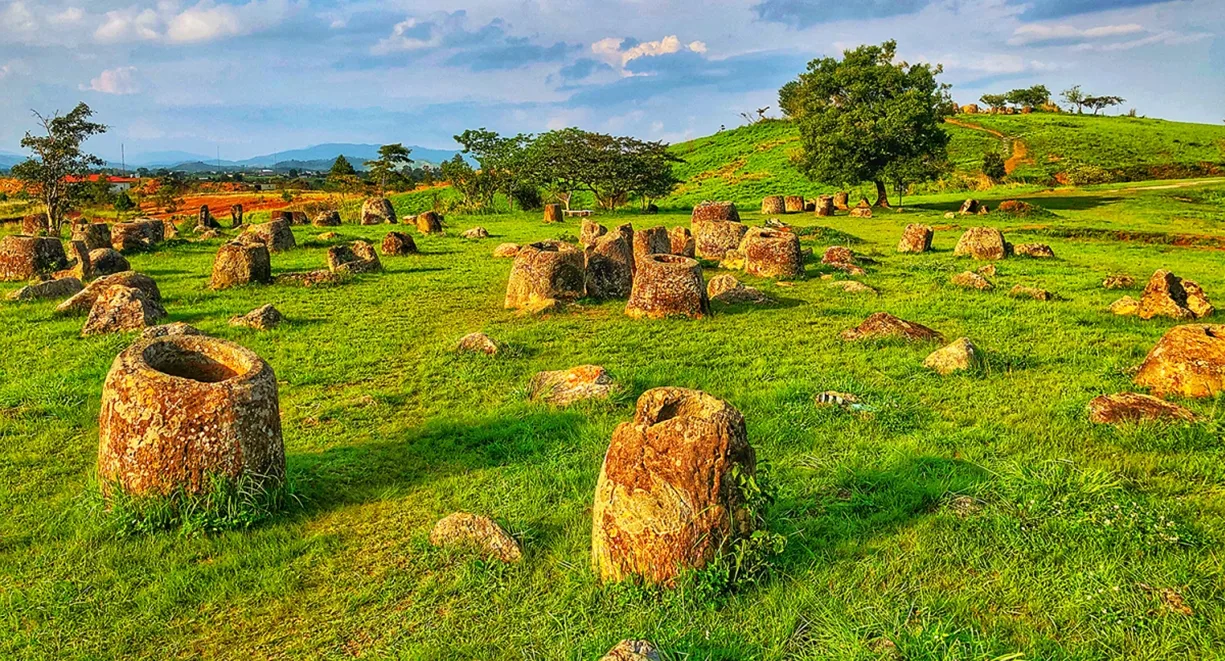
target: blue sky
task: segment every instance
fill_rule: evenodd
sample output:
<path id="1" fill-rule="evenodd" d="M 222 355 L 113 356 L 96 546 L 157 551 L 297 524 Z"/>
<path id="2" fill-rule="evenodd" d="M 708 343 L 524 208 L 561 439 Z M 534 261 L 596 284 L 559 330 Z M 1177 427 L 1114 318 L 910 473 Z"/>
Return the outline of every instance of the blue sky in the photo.
<path id="1" fill-rule="evenodd" d="M 1214 123 L 1225 120 L 1225 14 L 1221 0 L 798 0 L 689 1 L 671 0 L 390 0 L 0 0 L 0 150 L 18 152 L 21 135 L 32 126 L 30 110 L 67 110 L 83 99 L 112 130 L 89 144 L 93 152 L 116 159 L 122 142 L 129 153 L 182 150 L 236 159 L 326 142 L 401 142 L 451 149 L 451 136 L 466 128 L 485 127 L 502 132 L 532 132 L 570 126 L 672 142 L 740 124 L 739 112 L 776 105 L 777 88 L 802 70 L 807 61 L 858 45 L 896 38 L 903 60 L 942 63 L 956 100 L 964 104 L 988 93 L 1041 82 L 1056 91 L 1077 83 L 1091 93 L 1122 95 L 1142 115 Z"/>

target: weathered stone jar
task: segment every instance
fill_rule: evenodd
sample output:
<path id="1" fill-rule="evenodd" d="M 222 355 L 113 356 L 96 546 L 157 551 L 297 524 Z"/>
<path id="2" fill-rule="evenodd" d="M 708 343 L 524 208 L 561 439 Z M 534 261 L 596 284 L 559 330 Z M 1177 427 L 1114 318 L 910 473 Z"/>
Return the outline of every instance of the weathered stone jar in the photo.
<path id="1" fill-rule="evenodd" d="M 790 232 L 765 230 L 756 230 L 748 233 L 744 239 L 740 249 L 745 259 L 745 272 L 751 275 L 768 278 L 794 278 L 803 276 L 804 272 L 803 258 L 799 237 Z"/>
<path id="2" fill-rule="evenodd" d="M 646 391 L 638 400 L 634 420 L 620 424 L 614 432 L 598 478 L 593 506 L 592 567 L 600 580 L 608 583 L 635 577 L 651 584 L 669 584 L 683 571 L 704 566 L 732 541 L 751 533 L 756 524 L 737 482 L 736 472 L 747 478 L 756 474 L 755 450 L 748 444 L 744 417 L 729 403 L 702 392 L 683 388 L 658 388 Z"/>
<path id="3" fill-rule="evenodd" d="M 178 335 L 137 342 L 117 356 L 104 383 L 99 423 L 98 477 L 105 494 L 117 489 L 132 495 L 165 495 L 181 490 L 187 493 L 199 493 L 210 489 L 210 476 L 251 479 L 262 485 L 276 485 L 284 479 L 285 466 L 276 377 L 270 365 L 250 350 L 228 341 L 202 335 Z"/>
<path id="4" fill-rule="evenodd" d="M 27 280 L 39 275 L 47 275 L 67 267 L 68 261 L 61 240 L 53 237 L 36 237 L 17 235 L 9 235 L 0 240 L 0 281 L 18 281 Z"/>
<path id="5" fill-rule="evenodd" d="M 581 298 L 585 292 L 585 276 L 584 253 L 568 243 L 557 241 L 543 241 L 523 246 L 517 254 L 511 271 L 504 303 L 505 308 L 534 311 L 549 309 Z"/>
<path id="6" fill-rule="evenodd" d="M 711 314 L 700 264 L 696 260 L 672 254 L 650 254 L 637 262 L 630 297 L 626 307 L 626 315 L 635 318 L 659 318 L 677 316 L 696 318 Z"/>

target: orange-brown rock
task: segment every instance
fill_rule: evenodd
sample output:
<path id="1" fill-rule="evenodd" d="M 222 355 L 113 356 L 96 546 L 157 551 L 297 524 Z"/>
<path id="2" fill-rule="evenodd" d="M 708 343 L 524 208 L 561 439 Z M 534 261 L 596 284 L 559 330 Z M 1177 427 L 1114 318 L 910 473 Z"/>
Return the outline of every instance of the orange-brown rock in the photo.
<path id="1" fill-rule="evenodd" d="M 373 247 L 369 242 L 358 240 L 347 246 L 343 245 L 330 247 L 327 253 L 328 267 L 330 271 L 340 274 L 348 274 L 369 273 L 382 271 L 382 265 Z"/>
<path id="2" fill-rule="evenodd" d="M 632 240 L 635 264 L 651 254 L 671 254 L 671 240 L 667 228 L 659 226 L 635 230 Z"/>
<path id="3" fill-rule="evenodd" d="M 50 226 L 49 219 L 46 213 L 37 213 L 27 215 L 22 219 L 21 228 L 22 235 L 35 236 L 46 236 L 50 231 Z"/>
<path id="4" fill-rule="evenodd" d="M 271 220 L 267 223 L 247 225 L 241 238 L 245 241 L 255 241 L 263 243 L 267 248 L 269 252 L 276 253 L 290 250 L 297 247 L 296 239 L 291 229 L 289 221 L 282 218 Z"/>
<path id="5" fill-rule="evenodd" d="M 879 312 L 871 315 L 862 323 L 858 327 L 844 331 L 841 335 L 843 340 L 851 341 L 863 339 L 883 339 L 894 338 L 910 341 L 936 341 L 943 342 L 944 338 L 940 333 L 920 324 L 906 321 L 885 312 Z"/>
<path id="6" fill-rule="evenodd" d="M 280 210 L 274 210 L 270 212 L 270 221 L 274 221 L 283 220 L 288 224 L 292 225 L 293 221 L 293 215 L 292 211 L 282 209 Z"/>
<path id="7" fill-rule="evenodd" d="M 91 309 L 81 333 L 84 336 L 139 330 L 154 325 L 167 314 L 159 303 L 151 300 L 142 290 L 121 285 L 111 285 L 100 292 Z"/>
<path id="8" fill-rule="evenodd" d="M 834 206 L 838 210 L 849 210 L 849 193 L 844 191 L 839 191 L 834 194 L 833 199 Z"/>
<path id="9" fill-rule="evenodd" d="M 87 254 L 94 277 L 104 276 L 131 270 L 128 260 L 120 253 L 109 247 L 105 247 L 92 250 Z"/>
<path id="10" fill-rule="evenodd" d="M 24 281 L 40 276 L 45 276 L 67 268 L 69 264 L 61 239 L 53 237 L 37 237 L 21 235 L 6 235 L 0 241 L 0 281 Z"/>
<path id="11" fill-rule="evenodd" d="M 694 259 L 668 254 L 651 254 L 637 261 L 631 294 L 625 311 L 632 318 L 659 318 L 675 316 L 697 318 L 710 314 L 710 309 L 700 264 Z"/>
<path id="12" fill-rule="evenodd" d="M 68 243 L 67 250 L 67 255 L 69 262 L 68 268 L 57 272 L 51 277 L 55 278 L 74 277 L 86 282 L 92 279 L 95 275 L 94 265 L 90 257 L 90 252 L 83 241 L 73 240 Z M 109 271 L 113 273 L 118 271 Z"/>
<path id="13" fill-rule="evenodd" d="M 1135 278 L 1126 274 L 1111 274 L 1104 279 L 1102 285 L 1106 289 L 1128 289 L 1135 286 Z"/>
<path id="14" fill-rule="evenodd" d="M 544 208 L 543 222 L 550 224 L 563 222 L 563 215 L 562 206 L 559 204 L 546 204 Z"/>
<path id="15" fill-rule="evenodd" d="M 1145 394 L 1125 393 L 1099 396 L 1088 403 L 1089 421 L 1099 424 L 1115 424 L 1127 422 L 1168 421 L 1192 421 L 1197 418 L 1192 412 L 1184 407 Z"/>
<path id="16" fill-rule="evenodd" d="M 1020 256 L 1026 256 L 1034 258 L 1054 258 L 1055 256 L 1053 251 L 1049 245 L 1037 243 L 1017 244 L 1013 250 L 1014 254 Z"/>
<path id="17" fill-rule="evenodd" d="M 291 225 L 305 226 L 310 224 L 310 220 L 306 212 L 298 210 L 290 211 L 290 221 Z"/>
<path id="18" fill-rule="evenodd" d="M 601 235 L 584 249 L 586 295 L 598 299 L 624 298 L 630 295 L 633 283 L 634 259 L 633 251 L 621 233 Z"/>
<path id="19" fill-rule="evenodd" d="M 671 254 L 692 258 L 696 257 L 696 241 L 688 227 L 678 226 L 671 229 L 668 233 L 670 241 L 670 250 Z"/>
<path id="20" fill-rule="evenodd" d="M 691 224 L 695 225 L 700 222 L 713 221 L 730 221 L 739 222 L 740 218 L 738 211 L 734 203 L 730 202 L 704 201 L 694 207 L 691 218 Z"/>
<path id="21" fill-rule="evenodd" d="M 930 251 L 934 233 L 932 227 L 922 224 L 913 223 L 907 225 L 897 247 L 897 253 L 924 253 Z"/>
<path id="22" fill-rule="evenodd" d="M 967 230 L 958 241 L 954 252 L 954 256 L 968 256 L 978 260 L 997 260 L 1005 258 L 1011 251 L 1011 245 L 1006 242 L 1002 233 L 997 229 L 989 227 L 974 227 Z"/>
<path id="23" fill-rule="evenodd" d="M 518 254 L 520 247 L 518 244 L 510 243 L 501 243 L 493 251 L 492 256 L 496 258 L 513 258 Z"/>
<path id="24" fill-rule="evenodd" d="M 791 231 L 755 229 L 747 233 L 738 249 L 744 256 L 744 269 L 747 274 L 765 278 L 792 279 L 804 276 L 804 266 L 799 237 Z"/>
<path id="25" fill-rule="evenodd" d="M 831 246 L 824 251 L 822 258 L 822 263 L 827 265 L 846 264 L 854 264 L 856 261 L 853 251 L 846 247 L 842 246 Z"/>
<path id="26" fill-rule="evenodd" d="M 794 196 L 790 195 L 785 197 L 785 213 L 802 213 L 805 209 L 805 199 L 801 196 Z"/>
<path id="27" fill-rule="evenodd" d="M 501 345 L 483 332 L 475 332 L 467 335 L 460 339 L 456 347 L 456 351 L 462 353 L 482 353 L 488 355 L 495 355 L 501 351 Z"/>
<path id="28" fill-rule="evenodd" d="M 153 219 L 145 219 L 112 225 L 110 229 L 112 248 L 122 252 L 149 249 L 163 242 L 167 236 L 164 221 Z"/>
<path id="29" fill-rule="evenodd" d="M 266 284 L 272 282 L 270 255 L 266 245 L 259 242 L 248 242 L 232 241 L 222 245 L 215 256 L 210 283 L 211 288 L 217 290 L 249 284 Z"/>
<path id="30" fill-rule="evenodd" d="M 73 277 L 64 277 L 28 285 L 8 294 L 7 299 L 13 301 L 27 301 L 68 298 L 82 291 L 84 287 L 80 279 Z"/>
<path id="31" fill-rule="evenodd" d="M 1163 269 L 1155 272 L 1148 282 L 1139 303 L 1138 316 L 1143 319 L 1151 319 L 1159 316 L 1185 320 L 1199 317 L 1189 301 L 1189 293 L 1186 287 L 1189 282 L 1194 293 L 1194 306 L 1203 314 L 1212 314 L 1212 307 L 1197 284 L 1182 279 L 1167 270 Z"/>
<path id="32" fill-rule="evenodd" d="M 761 213 L 764 215 L 773 215 L 786 213 L 785 201 L 784 196 L 768 196 L 763 198 L 761 206 Z"/>
<path id="33" fill-rule="evenodd" d="M 645 640 L 631 640 L 627 639 L 620 642 L 601 658 L 600 661 L 661 661 L 660 654 L 653 644 Z"/>
<path id="34" fill-rule="evenodd" d="M 389 199 L 380 197 L 366 199 L 363 203 L 360 216 L 362 225 L 371 225 L 387 223 L 397 223 L 397 217 L 394 207 Z"/>
<path id="35" fill-rule="evenodd" d="M 402 232 L 393 231 L 387 233 L 382 242 L 381 249 L 383 256 L 400 256 L 416 254 L 418 250 L 412 237 Z"/>
<path id="36" fill-rule="evenodd" d="M 312 222 L 315 227 L 333 227 L 342 225 L 342 220 L 339 212 L 335 210 L 325 210 L 316 215 Z"/>
<path id="37" fill-rule="evenodd" d="M 1124 296 L 1113 302 L 1109 307 L 1110 312 L 1118 316 L 1134 316 L 1138 314 L 1139 310 L 1139 301 L 1130 296 Z"/>
<path id="38" fill-rule="evenodd" d="M 230 209 L 231 219 L 231 227 L 235 228 L 243 226 L 244 208 L 242 204 L 233 204 Z"/>
<path id="39" fill-rule="evenodd" d="M 722 259 L 727 251 L 738 249 L 740 244 L 748 230 L 747 226 L 737 222 L 711 221 L 701 221 L 692 224 L 692 231 L 694 235 L 696 255 L 701 258 L 718 260 Z"/>
<path id="40" fill-rule="evenodd" d="M 415 223 L 418 231 L 424 234 L 437 234 L 443 232 L 442 219 L 435 211 L 427 211 L 417 215 Z"/>
<path id="41" fill-rule="evenodd" d="M 566 370 L 540 372 L 533 376 L 528 387 L 529 399 L 559 406 L 566 406 L 581 400 L 606 398 L 621 389 L 605 368 L 595 365 L 583 365 Z"/>
<path id="42" fill-rule="evenodd" d="M 1190 324 L 1175 327 L 1167 331 L 1145 358 L 1134 380 L 1137 385 L 1149 388 L 1155 396 L 1179 395 L 1192 398 L 1211 397 L 1225 389 L 1225 325 Z"/>
<path id="43" fill-rule="evenodd" d="M 92 251 L 104 248 L 112 248 L 112 237 L 110 227 L 107 223 L 82 223 L 73 226 L 72 233 L 72 241 L 84 241 L 88 250 Z"/>
<path id="44" fill-rule="evenodd" d="M 979 290 L 980 291 L 988 291 L 993 289 L 993 285 L 983 276 L 977 273 L 969 271 L 967 271 L 954 275 L 950 280 L 951 284 L 962 288 Z"/>
<path id="45" fill-rule="evenodd" d="M 732 274 L 724 274 L 712 278 L 707 284 L 707 296 L 713 302 L 718 302 L 729 305 L 748 303 L 757 304 L 767 303 L 771 300 L 756 288 L 746 286 L 740 282 Z"/>
<path id="46" fill-rule="evenodd" d="M 606 227 L 589 219 L 582 219 L 580 235 L 580 244 L 584 246 L 589 246 L 594 244 L 597 239 L 605 235 L 608 231 Z"/>
<path id="47" fill-rule="evenodd" d="M 981 204 L 978 200 L 970 198 L 964 201 L 959 210 L 959 214 L 964 215 L 969 215 L 978 213 L 980 209 Z"/>
<path id="48" fill-rule="evenodd" d="M 476 551 L 486 558 L 499 560 L 508 563 L 514 563 L 520 561 L 522 557 L 520 546 L 503 528 L 487 517 L 463 512 L 456 512 L 438 521 L 428 537 L 432 546 L 444 548 L 465 548 Z"/>
<path id="49" fill-rule="evenodd" d="M 249 479 L 247 486 L 261 488 L 277 486 L 284 479 L 285 467 L 276 377 L 271 367 L 256 354 L 234 343 L 203 335 L 178 335 L 138 341 L 116 357 L 104 383 L 99 421 L 98 478 L 105 492 L 119 491 L 134 495 L 168 495 L 178 491 L 197 494 L 212 488 L 212 478 Z"/>
<path id="50" fill-rule="evenodd" d="M 683 388 L 655 388 L 644 393 L 638 400 L 634 420 L 619 425 L 614 432 L 598 478 L 593 505 L 592 566 L 602 583 L 634 579 L 649 584 L 670 585 L 681 572 L 706 566 L 737 540 L 752 534 L 756 523 L 738 483 L 756 473 L 756 455 L 747 441 L 745 422 L 740 412 L 726 402 L 702 392 Z"/>
<path id="51" fill-rule="evenodd" d="M 523 246 L 518 252 L 511 270 L 504 304 L 504 308 L 531 311 L 544 311 L 581 298 L 585 292 L 585 274 L 584 253 L 568 243 L 557 241 L 543 241 Z"/>
<path id="52" fill-rule="evenodd" d="M 285 319 L 281 312 L 270 304 L 265 304 L 243 315 L 232 317 L 229 321 L 230 326 L 246 327 L 258 330 L 269 330 L 281 324 Z"/>
<path id="53" fill-rule="evenodd" d="M 1184 279 L 1181 283 L 1186 294 L 1186 306 L 1197 319 L 1211 316 L 1215 311 L 1214 307 L 1209 300 L 1201 287 L 1196 282 Z"/>
<path id="54" fill-rule="evenodd" d="M 871 218 L 873 215 L 871 204 L 865 198 L 861 198 L 859 204 L 855 207 L 851 209 L 849 215 L 856 218 Z"/>
<path id="55" fill-rule="evenodd" d="M 835 215 L 835 208 L 833 196 L 826 195 L 822 195 L 817 198 L 814 209 L 815 215 L 822 217 L 830 217 Z"/>
<path id="56" fill-rule="evenodd" d="M 88 284 L 83 290 L 62 303 L 56 309 L 57 313 L 72 315 L 82 315 L 90 312 L 101 293 L 111 286 L 118 285 L 140 289 L 150 301 L 161 304 L 161 296 L 159 288 L 151 278 L 143 274 L 132 271 L 127 271 L 112 275 L 101 277 Z"/>
<path id="57" fill-rule="evenodd" d="M 962 337 L 948 345 L 931 353 L 923 362 L 924 367 L 946 376 L 955 372 L 968 371 L 979 367 L 984 363 L 981 354 L 975 345 L 968 338 Z"/>
<path id="58" fill-rule="evenodd" d="M 486 228 L 479 226 L 475 226 L 461 233 L 462 238 L 474 240 L 489 238 L 490 234 Z"/>
<path id="59" fill-rule="evenodd" d="M 1019 285 L 1015 285 L 1009 292 L 1009 296 L 1015 298 L 1029 298 L 1041 301 L 1049 301 L 1054 300 L 1055 296 L 1052 292 L 1038 288 Z"/>

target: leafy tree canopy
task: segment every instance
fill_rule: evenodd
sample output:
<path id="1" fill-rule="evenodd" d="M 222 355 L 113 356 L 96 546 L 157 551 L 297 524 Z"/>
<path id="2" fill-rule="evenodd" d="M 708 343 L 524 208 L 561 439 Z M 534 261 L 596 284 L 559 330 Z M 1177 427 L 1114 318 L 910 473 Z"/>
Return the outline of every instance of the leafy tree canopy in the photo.
<path id="1" fill-rule="evenodd" d="M 91 168 L 104 165 L 100 158 L 82 151 L 82 143 L 90 137 L 106 132 L 106 125 L 91 121 L 94 112 L 84 103 L 79 103 L 71 112 L 62 116 L 57 113 L 48 117 L 34 113 L 45 134 L 35 135 L 27 132 L 21 142 L 22 147 L 33 152 L 33 157 L 12 167 L 12 174 L 26 183 L 27 187 L 35 190 L 46 207 L 51 230 L 58 234 L 65 216 L 81 183 L 69 183 L 68 178 L 83 178 Z"/>

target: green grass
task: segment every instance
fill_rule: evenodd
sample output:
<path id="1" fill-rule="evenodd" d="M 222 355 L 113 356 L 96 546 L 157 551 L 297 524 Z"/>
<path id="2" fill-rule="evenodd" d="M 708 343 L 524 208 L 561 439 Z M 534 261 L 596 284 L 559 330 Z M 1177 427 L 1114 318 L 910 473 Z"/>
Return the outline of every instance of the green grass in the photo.
<path id="1" fill-rule="evenodd" d="M 493 245 L 577 234 L 577 222 L 545 227 L 534 213 L 449 218 L 449 236 L 415 236 L 423 255 L 383 259 L 387 271 L 323 290 L 268 286 L 211 292 L 207 277 L 218 242 L 174 242 L 130 261 L 159 281 L 171 319 L 244 344 L 277 370 L 292 497 L 278 513 L 243 526 L 118 532 L 96 496 L 97 414 L 104 375 L 131 335 L 79 338 L 82 320 L 56 318 L 53 303 L 0 304 L 0 562 L 0 659 L 475 658 L 594 659 L 622 637 L 652 638 L 674 659 L 1210 659 L 1225 650 L 1225 468 L 1221 414 L 1213 400 L 1183 402 L 1206 420 L 1178 426 L 1095 427 L 1086 421 L 1085 404 L 1099 394 L 1131 389 L 1129 373 L 1172 322 L 1111 317 L 1104 309 L 1119 294 L 1099 287 L 1108 272 L 1145 276 L 1165 266 L 1225 298 L 1221 251 L 1154 240 L 1120 240 L 1118 230 L 1225 237 L 1225 185 L 1135 191 L 1117 187 L 1022 195 L 1053 215 L 943 220 L 957 195 L 922 198 L 907 214 L 882 213 L 871 219 L 786 217 L 791 223 L 830 228 L 805 233 L 803 244 L 821 254 L 831 236 L 856 239 L 855 249 L 879 261 L 862 280 L 882 291 L 878 299 L 831 290 L 816 263 L 795 287 L 744 278 L 778 299 L 777 306 L 724 308 L 702 321 L 631 321 L 617 300 L 544 317 L 521 316 L 500 307 L 511 262 L 489 258 Z M 718 595 L 697 580 L 671 592 L 596 585 L 589 567 L 591 498 L 612 428 L 631 417 L 636 394 L 655 386 L 689 386 L 726 399 L 746 414 L 750 442 L 770 468 L 776 497 L 764 520 L 788 541 L 765 577 Z M 914 222 L 1000 225 L 1012 241 L 1049 240 L 1059 259 L 1001 261 L 993 293 L 959 291 L 947 279 L 974 264 L 951 256 L 959 228 L 940 229 L 931 254 L 904 257 L 893 250 L 904 224 Z M 977 342 L 988 358 L 985 370 L 943 378 L 920 367 L 931 346 L 839 342 L 838 333 L 880 309 Z M 427 545 L 433 522 L 457 509 L 489 514 L 524 543 L 524 562 L 504 567 Z M 628 388 L 614 400 L 556 409 L 526 402 L 524 386 L 536 371 L 601 363 Z M 294 228 L 301 248 L 272 258 L 277 273 L 323 266 L 322 228 Z M 264 303 L 274 303 L 290 322 L 266 333 L 227 326 L 226 319 Z M 509 347 L 500 357 L 460 356 L 450 350 L 460 335 L 483 329 Z M 855 393 L 873 409 L 869 416 L 813 406 L 813 395 L 826 389 Z M 602 217 L 608 223 L 686 225 L 683 212 Z M 1006 297 L 1013 284 L 1040 285 L 1066 298 L 1052 304 Z M 389 228 L 345 225 L 338 240 L 380 239 Z M 1162 603 L 1165 589 L 1175 590 L 1195 612 L 1183 616 Z M 422 210 L 429 203 L 419 195 L 396 199 L 400 212 Z M 457 233 L 478 223 L 494 238 L 467 242 Z M 1013 190 L 983 195 L 992 208 Z"/>
<path id="2" fill-rule="evenodd" d="M 1202 163 L 1215 164 L 1225 171 L 1225 126 L 1180 123 L 1137 118 L 1034 114 L 1009 116 L 959 115 L 957 121 L 976 124 L 1025 141 L 1034 163 L 1024 162 L 1013 175 L 1026 192 L 1050 185 L 1058 174 L 1077 164 L 1111 170 L 1113 180 L 1168 179 L 1212 174 L 1210 169 L 1188 170 Z M 800 149 L 798 129 L 793 122 L 772 120 L 673 145 L 673 152 L 686 161 L 675 168 L 683 184 L 664 204 L 687 208 L 705 199 L 734 200 L 743 207 L 756 208 L 763 196 L 790 194 L 812 197 L 835 190 L 835 185 L 809 182 L 790 164 L 790 155 Z M 944 190 L 966 191 L 966 183 L 962 178 L 980 174 L 983 153 L 994 150 L 1009 155 L 1005 141 L 985 132 L 948 124 L 944 125 L 950 136 L 949 155 L 956 173 L 942 181 L 922 187 L 925 192 Z M 874 198 L 874 188 L 861 187 L 851 196 L 868 195 Z"/>

